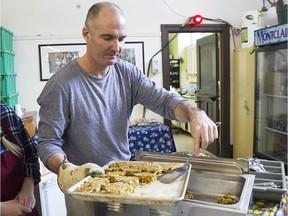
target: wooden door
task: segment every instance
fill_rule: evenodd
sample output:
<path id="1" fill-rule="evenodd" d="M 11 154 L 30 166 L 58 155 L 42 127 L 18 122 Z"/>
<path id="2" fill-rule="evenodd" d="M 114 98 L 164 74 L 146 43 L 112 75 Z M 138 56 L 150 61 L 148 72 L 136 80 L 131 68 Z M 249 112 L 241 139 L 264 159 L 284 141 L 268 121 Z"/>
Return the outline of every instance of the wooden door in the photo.
<path id="1" fill-rule="evenodd" d="M 220 109 L 218 89 L 219 75 L 219 64 L 217 35 L 215 33 L 197 40 L 196 44 L 197 54 L 197 76 L 198 82 L 197 103 L 197 107 L 205 111 L 210 118 L 215 122 L 219 121 L 219 117 Z M 219 140 L 217 139 L 213 144 L 209 145 L 207 150 L 215 155 L 219 156 L 220 152 L 219 145 Z"/>

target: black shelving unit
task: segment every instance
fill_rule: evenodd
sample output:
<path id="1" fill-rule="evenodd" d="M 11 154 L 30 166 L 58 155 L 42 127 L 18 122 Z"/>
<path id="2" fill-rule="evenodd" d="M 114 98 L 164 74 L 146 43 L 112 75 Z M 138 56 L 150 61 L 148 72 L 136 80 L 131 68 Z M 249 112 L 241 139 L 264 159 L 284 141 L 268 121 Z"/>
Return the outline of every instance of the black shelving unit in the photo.
<path id="1" fill-rule="evenodd" d="M 180 59 L 171 59 L 170 62 L 170 86 L 174 87 L 175 88 L 180 88 Z"/>

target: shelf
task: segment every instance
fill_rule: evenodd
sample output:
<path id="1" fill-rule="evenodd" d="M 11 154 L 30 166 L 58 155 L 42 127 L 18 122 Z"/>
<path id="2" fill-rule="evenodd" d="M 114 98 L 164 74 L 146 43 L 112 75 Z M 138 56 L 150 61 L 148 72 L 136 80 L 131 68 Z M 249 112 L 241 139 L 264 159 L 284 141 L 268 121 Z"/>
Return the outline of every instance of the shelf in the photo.
<path id="1" fill-rule="evenodd" d="M 284 160 L 278 156 L 277 157 L 277 152 L 273 151 L 259 151 L 258 153 L 262 155 L 266 158 L 268 158 L 272 160 L 281 161 L 285 164 L 286 167 L 287 165 L 287 160 Z"/>
<path id="2" fill-rule="evenodd" d="M 180 88 L 180 59 L 171 59 L 170 62 L 170 85 L 175 88 Z"/>
<path id="3" fill-rule="evenodd" d="M 265 94 L 265 96 L 270 97 L 277 98 L 288 99 L 288 96 L 274 95 L 269 94 Z"/>
<path id="4" fill-rule="evenodd" d="M 272 128 L 266 127 L 264 128 L 267 130 L 272 131 L 277 133 L 282 134 L 287 136 L 288 134 L 287 132 L 280 131 Z"/>

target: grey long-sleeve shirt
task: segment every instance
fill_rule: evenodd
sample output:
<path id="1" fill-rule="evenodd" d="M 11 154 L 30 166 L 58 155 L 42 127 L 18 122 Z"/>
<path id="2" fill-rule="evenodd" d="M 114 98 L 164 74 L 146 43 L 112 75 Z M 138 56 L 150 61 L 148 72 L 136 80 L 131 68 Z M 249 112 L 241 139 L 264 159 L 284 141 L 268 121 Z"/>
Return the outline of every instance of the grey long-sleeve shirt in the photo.
<path id="1" fill-rule="evenodd" d="M 50 78 L 43 90 L 37 101 L 40 106 L 39 137 L 39 156 L 45 165 L 48 157 L 54 153 L 61 152 L 67 155 L 69 161 L 75 164 L 80 165 L 88 162 L 95 163 L 102 166 L 114 160 L 129 160 L 130 156 L 128 140 L 128 126 L 131 114 L 134 106 L 139 103 L 145 106 L 149 109 L 169 119 L 175 119 L 174 111 L 176 106 L 184 98 L 158 87 L 139 70 L 134 65 L 119 59 L 114 65 L 110 67 L 108 74 L 102 78 L 97 78 L 88 74 L 80 67 L 76 61 L 71 62 Z"/>

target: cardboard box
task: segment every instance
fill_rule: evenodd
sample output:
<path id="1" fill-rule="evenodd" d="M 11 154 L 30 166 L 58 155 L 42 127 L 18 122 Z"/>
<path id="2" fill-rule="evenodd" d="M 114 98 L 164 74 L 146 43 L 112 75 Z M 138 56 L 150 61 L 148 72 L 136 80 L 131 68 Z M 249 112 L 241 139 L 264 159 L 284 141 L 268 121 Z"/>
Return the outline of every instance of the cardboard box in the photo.
<path id="1" fill-rule="evenodd" d="M 25 128 L 27 131 L 31 139 L 32 138 L 33 138 L 36 133 L 37 129 L 37 113 L 36 111 L 33 111 L 29 112 L 25 112 L 23 116 L 21 116 L 21 118 Z"/>

